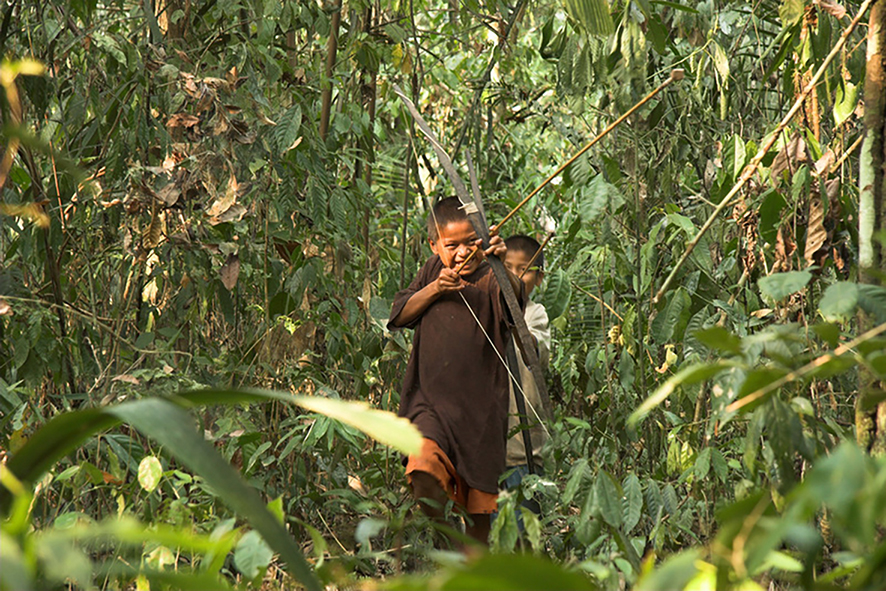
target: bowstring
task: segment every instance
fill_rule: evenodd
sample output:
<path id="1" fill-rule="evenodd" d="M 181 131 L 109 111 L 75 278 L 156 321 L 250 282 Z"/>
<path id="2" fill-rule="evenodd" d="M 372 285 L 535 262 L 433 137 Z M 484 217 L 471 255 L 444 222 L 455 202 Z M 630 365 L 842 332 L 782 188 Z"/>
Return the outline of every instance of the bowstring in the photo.
<path id="1" fill-rule="evenodd" d="M 490 345 L 495 352 L 497 357 L 508 373 L 512 385 L 518 389 L 526 404 L 529 407 L 538 423 L 549 437 L 551 437 L 550 432 L 536 410 L 534 406 L 526 395 L 521 383 L 514 375 L 511 369 L 498 350 L 487 331 L 462 293 L 459 291 L 459 295 L 475 321 L 481 330 Z M 434 210 L 433 204 L 431 204 L 430 211 L 438 237 L 441 235 L 441 228 Z M 417 160 L 418 156 L 414 142 L 410 142 L 413 155 Z"/>

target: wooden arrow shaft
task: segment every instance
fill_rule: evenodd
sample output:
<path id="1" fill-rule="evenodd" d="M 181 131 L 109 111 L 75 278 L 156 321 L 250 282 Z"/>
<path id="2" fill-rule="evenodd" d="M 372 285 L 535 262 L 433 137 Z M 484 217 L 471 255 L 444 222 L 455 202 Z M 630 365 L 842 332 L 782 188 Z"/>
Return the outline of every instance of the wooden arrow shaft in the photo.
<path id="1" fill-rule="evenodd" d="M 599 134 L 568 160 L 559 167 L 515 207 L 495 226 L 494 230 L 498 229 L 519 211 L 525 204 L 582 155 L 595 145 L 626 119 L 658 94 L 673 82 L 683 79 L 684 73 L 683 69 L 674 69 L 668 79 L 647 95 L 609 125 Z"/>

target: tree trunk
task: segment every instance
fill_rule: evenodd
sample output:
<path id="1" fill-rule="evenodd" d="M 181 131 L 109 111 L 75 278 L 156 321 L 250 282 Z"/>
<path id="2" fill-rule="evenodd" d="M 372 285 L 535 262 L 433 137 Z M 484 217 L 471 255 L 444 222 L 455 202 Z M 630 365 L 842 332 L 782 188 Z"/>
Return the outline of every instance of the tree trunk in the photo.
<path id="1" fill-rule="evenodd" d="M 873 4 L 869 25 L 866 74 L 864 93 L 866 134 L 860 158 L 859 185 L 859 283 L 878 283 L 877 275 L 886 271 L 886 261 L 882 247 L 875 238 L 875 234 L 886 226 L 884 218 L 884 196 L 886 192 L 884 170 L 886 159 L 884 136 L 886 121 L 886 67 L 884 60 L 883 46 L 886 41 L 886 2 L 881 0 Z M 881 455 L 886 453 L 886 403 L 876 404 L 867 402 L 868 394 L 878 388 L 877 379 L 867 368 L 859 366 L 858 394 L 856 400 L 856 430 L 858 444 L 874 454 Z M 859 311 L 857 332 L 861 333 L 873 327 L 871 318 L 863 311 Z"/>
<path id="2" fill-rule="evenodd" d="M 331 113 L 332 84 L 334 68 L 337 58 L 337 40 L 342 8 L 340 1 L 332 14 L 331 19 L 329 37 L 327 44 L 327 50 L 325 74 L 322 83 L 320 134 L 321 139 L 325 141 L 327 135 Z"/>

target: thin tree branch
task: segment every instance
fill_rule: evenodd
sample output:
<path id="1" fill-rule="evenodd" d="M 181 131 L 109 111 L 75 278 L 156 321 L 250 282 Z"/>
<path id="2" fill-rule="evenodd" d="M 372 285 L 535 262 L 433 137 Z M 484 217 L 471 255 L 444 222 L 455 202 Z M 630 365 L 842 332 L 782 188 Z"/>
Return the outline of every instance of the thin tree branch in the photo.
<path id="1" fill-rule="evenodd" d="M 674 280 L 677 274 L 701 239 L 707 232 L 719 216 L 730 204 L 732 200 L 756 172 L 763 159 L 774 144 L 781 132 L 788 124 L 800 109 L 808 96 L 814 90 L 827 68 L 844 47 L 847 40 L 871 5 L 874 0 L 865 0 L 859 11 L 803 90 L 782 120 L 759 149 L 757 153 L 749 164 L 745 167 L 736 183 L 726 196 L 720 202 L 693 239 L 687 244 L 686 249 L 658 291 L 653 299 L 653 304 L 657 304 Z"/>

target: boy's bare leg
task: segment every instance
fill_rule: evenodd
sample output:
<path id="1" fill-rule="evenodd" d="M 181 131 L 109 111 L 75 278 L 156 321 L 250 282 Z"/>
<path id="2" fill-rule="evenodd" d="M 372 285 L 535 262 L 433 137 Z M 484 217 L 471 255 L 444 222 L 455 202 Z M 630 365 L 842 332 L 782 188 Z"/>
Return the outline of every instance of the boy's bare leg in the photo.
<path id="1" fill-rule="evenodd" d="M 465 519 L 465 533 L 485 546 L 488 545 L 488 541 L 491 525 L 490 514 L 469 514 L 469 519 Z"/>
<path id="2" fill-rule="evenodd" d="M 444 517 L 444 508 L 448 500 L 446 493 L 437 481 L 431 474 L 421 471 L 416 471 L 411 473 L 411 480 L 414 496 L 421 506 L 424 513 L 429 517 L 438 521 L 442 521 Z M 433 506 L 420 501 L 424 498 L 429 499 L 435 502 L 437 506 Z"/>

